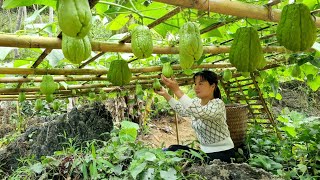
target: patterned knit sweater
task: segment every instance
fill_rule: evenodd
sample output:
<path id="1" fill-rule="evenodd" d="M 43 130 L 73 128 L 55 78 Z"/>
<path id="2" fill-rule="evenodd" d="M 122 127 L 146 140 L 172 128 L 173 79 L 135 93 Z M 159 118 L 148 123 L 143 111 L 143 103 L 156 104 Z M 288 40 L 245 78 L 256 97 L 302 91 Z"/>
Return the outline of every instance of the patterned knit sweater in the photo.
<path id="1" fill-rule="evenodd" d="M 198 98 L 190 99 L 187 95 L 183 95 L 179 100 L 179 101 L 173 98 L 172 97 L 169 101 L 170 106 L 177 112 L 182 116 L 186 116 L 191 117 L 192 121 L 192 126 L 196 133 L 198 139 L 200 143 L 200 149 L 206 153 L 217 152 L 226 150 L 231 149 L 234 147 L 226 121 L 226 115 L 225 106 L 224 102 L 220 99 L 213 99 L 209 101 L 206 105 L 201 105 L 201 100 Z"/>

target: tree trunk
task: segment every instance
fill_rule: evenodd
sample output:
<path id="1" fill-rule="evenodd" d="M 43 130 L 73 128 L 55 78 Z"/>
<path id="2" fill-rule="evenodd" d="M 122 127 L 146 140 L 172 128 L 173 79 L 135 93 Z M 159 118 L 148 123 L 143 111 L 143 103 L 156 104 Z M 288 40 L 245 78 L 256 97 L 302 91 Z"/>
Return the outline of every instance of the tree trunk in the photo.
<path id="1" fill-rule="evenodd" d="M 19 31 L 21 28 L 21 26 L 24 12 L 23 14 L 23 7 L 21 7 L 18 9 L 17 20 L 16 26 L 15 28 L 15 32 Z M 17 58 L 20 56 L 19 53 L 18 49 L 14 49 L 14 57 Z"/>

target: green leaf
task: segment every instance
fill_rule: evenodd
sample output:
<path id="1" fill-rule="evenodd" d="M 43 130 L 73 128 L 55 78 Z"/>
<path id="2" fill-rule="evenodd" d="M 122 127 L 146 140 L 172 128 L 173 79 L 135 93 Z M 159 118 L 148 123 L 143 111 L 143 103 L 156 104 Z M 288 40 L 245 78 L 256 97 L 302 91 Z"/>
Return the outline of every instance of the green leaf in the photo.
<path id="1" fill-rule="evenodd" d="M 96 165 L 96 161 L 93 161 L 93 163 L 91 163 L 89 167 L 90 175 L 90 179 L 97 179 L 98 175 L 98 173 Z"/>
<path id="2" fill-rule="evenodd" d="M 184 69 L 184 74 L 188 75 L 192 75 L 193 73 L 194 72 L 190 69 L 186 69 L 185 71 Z"/>
<path id="3" fill-rule="evenodd" d="M 29 17 L 25 19 L 25 23 L 27 24 L 31 23 L 36 20 L 37 17 L 41 15 L 39 14 L 48 7 L 46 6 L 45 6 L 39 10 L 34 11 L 34 13 Z"/>
<path id="4" fill-rule="evenodd" d="M 107 41 L 109 43 L 118 43 L 119 41 L 120 40 L 127 35 L 127 33 L 124 33 L 120 34 L 116 34 L 110 37 Z"/>
<path id="5" fill-rule="evenodd" d="M 319 68 L 320 68 L 320 58 L 310 58 L 309 61 L 311 64 Z M 317 51 L 316 55 L 318 53 Z M 319 53 L 320 55 L 320 52 Z"/>
<path id="6" fill-rule="evenodd" d="M 7 9 L 9 9 L 24 6 L 30 6 L 34 4 L 45 5 L 53 7 L 55 10 L 56 6 L 56 0 L 5 0 L 3 3 L 2 8 Z"/>
<path id="7" fill-rule="evenodd" d="M 4 60 L 11 51 L 12 50 L 15 48 L 9 47 L 0 47 L 0 60 Z"/>
<path id="8" fill-rule="evenodd" d="M 314 49 L 318 52 L 320 52 L 320 44 L 317 42 L 315 42 L 312 47 Z"/>
<path id="9" fill-rule="evenodd" d="M 59 87 L 61 85 L 62 86 L 67 90 L 69 85 L 64 81 L 60 81 L 62 82 L 59 82 Z"/>
<path id="10" fill-rule="evenodd" d="M 302 174 L 303 173 L 307 171 L 307 166 L 303 164 L 299 164 L 297 165 L 300 170 L 301 172 L 302 170 Z"/>
<path id="11" fill-rule="evenodd" d="M 48 58 L 49 64 L 53 67 L 54 67 L 58 64 L 60 60 L 64 59 L 64 56 L 61 49 L 55 49 L 51 51 L 46 58 L 47 60 Z"/>
<path id="12" fill-rule="evenodd" d="M 284 123 L 288 123 L 289 121 L 289 119 L 284 117 L 280 115 L 281 116 L 278 116 L 277 120 Z"/>
<path id="13" fill-rule="evenodd" d="M 176 173 L 177 173 L 175 169 L 171 168 L 170 167 L 168 171 L 160 171 L 160 177 L 166 180 L 176 180 L 177 178 Z"/>
<path id="14" fill-rule="evenodd" d="M 35 163 L 37 164 L 33 164 L 30 168 L 32 171 L 38 174 L 40 174 L 42 172 L 43 168 L 42 164 L 40 163 Z"/>
<path id="15" fill-rule="evenodd" d="M 307 5 L 311 11 L 312 10 L 315 8 L 315 7 L 317 3 L 317 1 L 313 0 L 303 0 L 303 4 Z"/>
<path id="16" fill-rule="evenodd" d="M 148 168 L 148 170 L 142 174 L 142 175 L 141 179 L 144 180 L 151 180 L 155 179 L 155 172 L 154 168 Z"/>
<path id="17" fill-rule="evenodd" d="M 223 38 L 223 37 L 219 30 L 218 29 L 214 29 L 214 30 L 207 32 L 201 35 L 202 38 L 214 37 L 218 37 Z"/>
<path id="18" fill-rule="evenodd" d="M 92 143 L 91 146 L 91 153 L 93 158 L 96 159 L 96 151 L 94 143 Z"/>
<path id="19" fill-rule="evenodd" d="M 107 4 L 97 3 L 95 6 L 96 13 L 100 15 L 102 15 L 108 10 L 110 5 Z"/>
<path id="20" fill-rule="evenodd" d="M 278 100 L 282 100 L 282 95 L 279 93 L 277 93 L 275 98 Z"/>
<path id="21" fill-rule="evenodd" d="M 317 76 L 311 79 L 308 79 L 307 84 L 313 91 L 317 91 L 319 89 L 320 85 L 320 76 L 316 75 Z"/>
<path id="22" fill-rule="evenodd" d="M 205 59 L 206 59 L 204 55 L 203 54 L 197 62 L 196 60 L 197 65 L 200 65 L 204 60 Z"/>
<path id="23" fill-rule="evenodd" d="M 204 159 L 201 155 L 201 154 L 193 150 L 190 150 L 190 153 L 191 155 L 200 159 L 203 161 Z"/>
<path id="24" fill-rule="evenodd" d="M 133 129 L 137 130 L 139 129 L 139 125 L 136 123 L 128 121 L 122 121 L 121 124 L 121 129 L 131 128 L 135 128 Z"/>
<path id="25" fill-rule="evenodd" d="M 138 174 L 139 174 L 143 171 L 147 164 L 147 162 L 146 164 L 145 162 L 141 164 L 134 168 L 135 169 L 130 170 L 130 173 L 134 180 L 135 179 L 136 179 Z"/>
<path id="26" fill-rule="evenodd" d="M 15 60 L 13 64 L 14 67 L 22 67 L 23 66 L 27 68 L 30 66 L 28 65 L 32 65 L 30 64 L 34 62 L 35 61 L 27 60 Z"/>
<path id="27" fill-rule="evenodd" d="M 254 89 L 250 87 L 248 89 L 248 95 L 250 98 L 255 97 L 259 95 L 257 91 Z"/>
<path id="28" fill-rule="evenodd" d="M 306 76 L 310 74 L 314 75 L 318 74 L 319 71 L 318 68 L 310 64 L 305 64 L 301 66 L 300 66 L 302 71 Z"/>
<path id="29" fill-rule="evenodd" d="M 158 159 L 156 158 L 155 154 L 148 152 L 146 152 L 144 156 L 145 160 L 148 161 L 154 162 L 154 161 Z"/>
<path id="30" fill-rule="evenodd" d="M 119 136 L 120 140 L 122 143 L 127 142 L 134 142 L 136 140 L 137 134 L 137 130 L 134 128 L 124 128 L 126 129 L 121 129 L 119 133 Z"/>
<path id="31" fill-rule="evenodd" d="M 287 126 L 280 128 L 285 131 L 290 135 L 293 137 L 296 137 L 297 134 L 294 127 L 290 126 Z"/>
<path id="32" fill-rule="evenodd" d="M 119 15 L 113 20 L 108 24 L 106 28 L 110 30 L 118 30 L 124 27 L 128 21 L 129 19 L 128 15 L 126 14 L 121 14 Z"/>

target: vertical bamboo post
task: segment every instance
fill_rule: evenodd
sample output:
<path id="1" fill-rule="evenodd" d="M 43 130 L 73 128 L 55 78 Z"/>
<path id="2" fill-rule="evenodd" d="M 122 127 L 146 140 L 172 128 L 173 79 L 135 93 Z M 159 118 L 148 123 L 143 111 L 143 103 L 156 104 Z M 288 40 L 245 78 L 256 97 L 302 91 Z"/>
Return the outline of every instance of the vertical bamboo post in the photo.
<path id="1" fill-rule="evenodd" d="M 179 136 L 178 123 L 178 117 L 176 116 L 178 116 L 176 112 L 175 114 L 175 119 L 176 129 L 176 133 L 177 143 L 179 146 Z"/>
<path id="2" fill-rule="evenodd" d="M 179 136 L 178 123 L 178 115 L 176 111 L 175 113 L 175 119 L 176 131 L 176 135 L 177 143 L 179 146 Z M 173 93 L 173 95 L 175 99 L 175 95 Z"/>

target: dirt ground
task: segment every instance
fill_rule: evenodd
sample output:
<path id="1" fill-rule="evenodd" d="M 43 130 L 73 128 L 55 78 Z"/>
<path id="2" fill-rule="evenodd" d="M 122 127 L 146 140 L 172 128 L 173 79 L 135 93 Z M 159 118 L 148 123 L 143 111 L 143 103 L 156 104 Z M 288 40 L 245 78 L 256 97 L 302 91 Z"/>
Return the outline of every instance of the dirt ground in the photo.
<path id="1" fill-rule="evenodd" d="M 149 146 L 153 148 L 163 147 L 167 147 L 173 144 L 191 145 L 193 143 L 197 144 L 196 141 L 196 137 L 194 131 L 191 126 L 191 120 L 187 118 L 178 118 L 178 130 L 179 144 L 177 140 L 176 126 L 175 119 L 176 118 L 168 116 L 170 117 L 164 117 L 158 120 L 154 120 L 150 122 L 149 121 L 148 127 L 149 125 L 149 132 L 144 135 L 139 135 L 138 140 L 139 140 L 143 142 L 148 146 Z"/>

